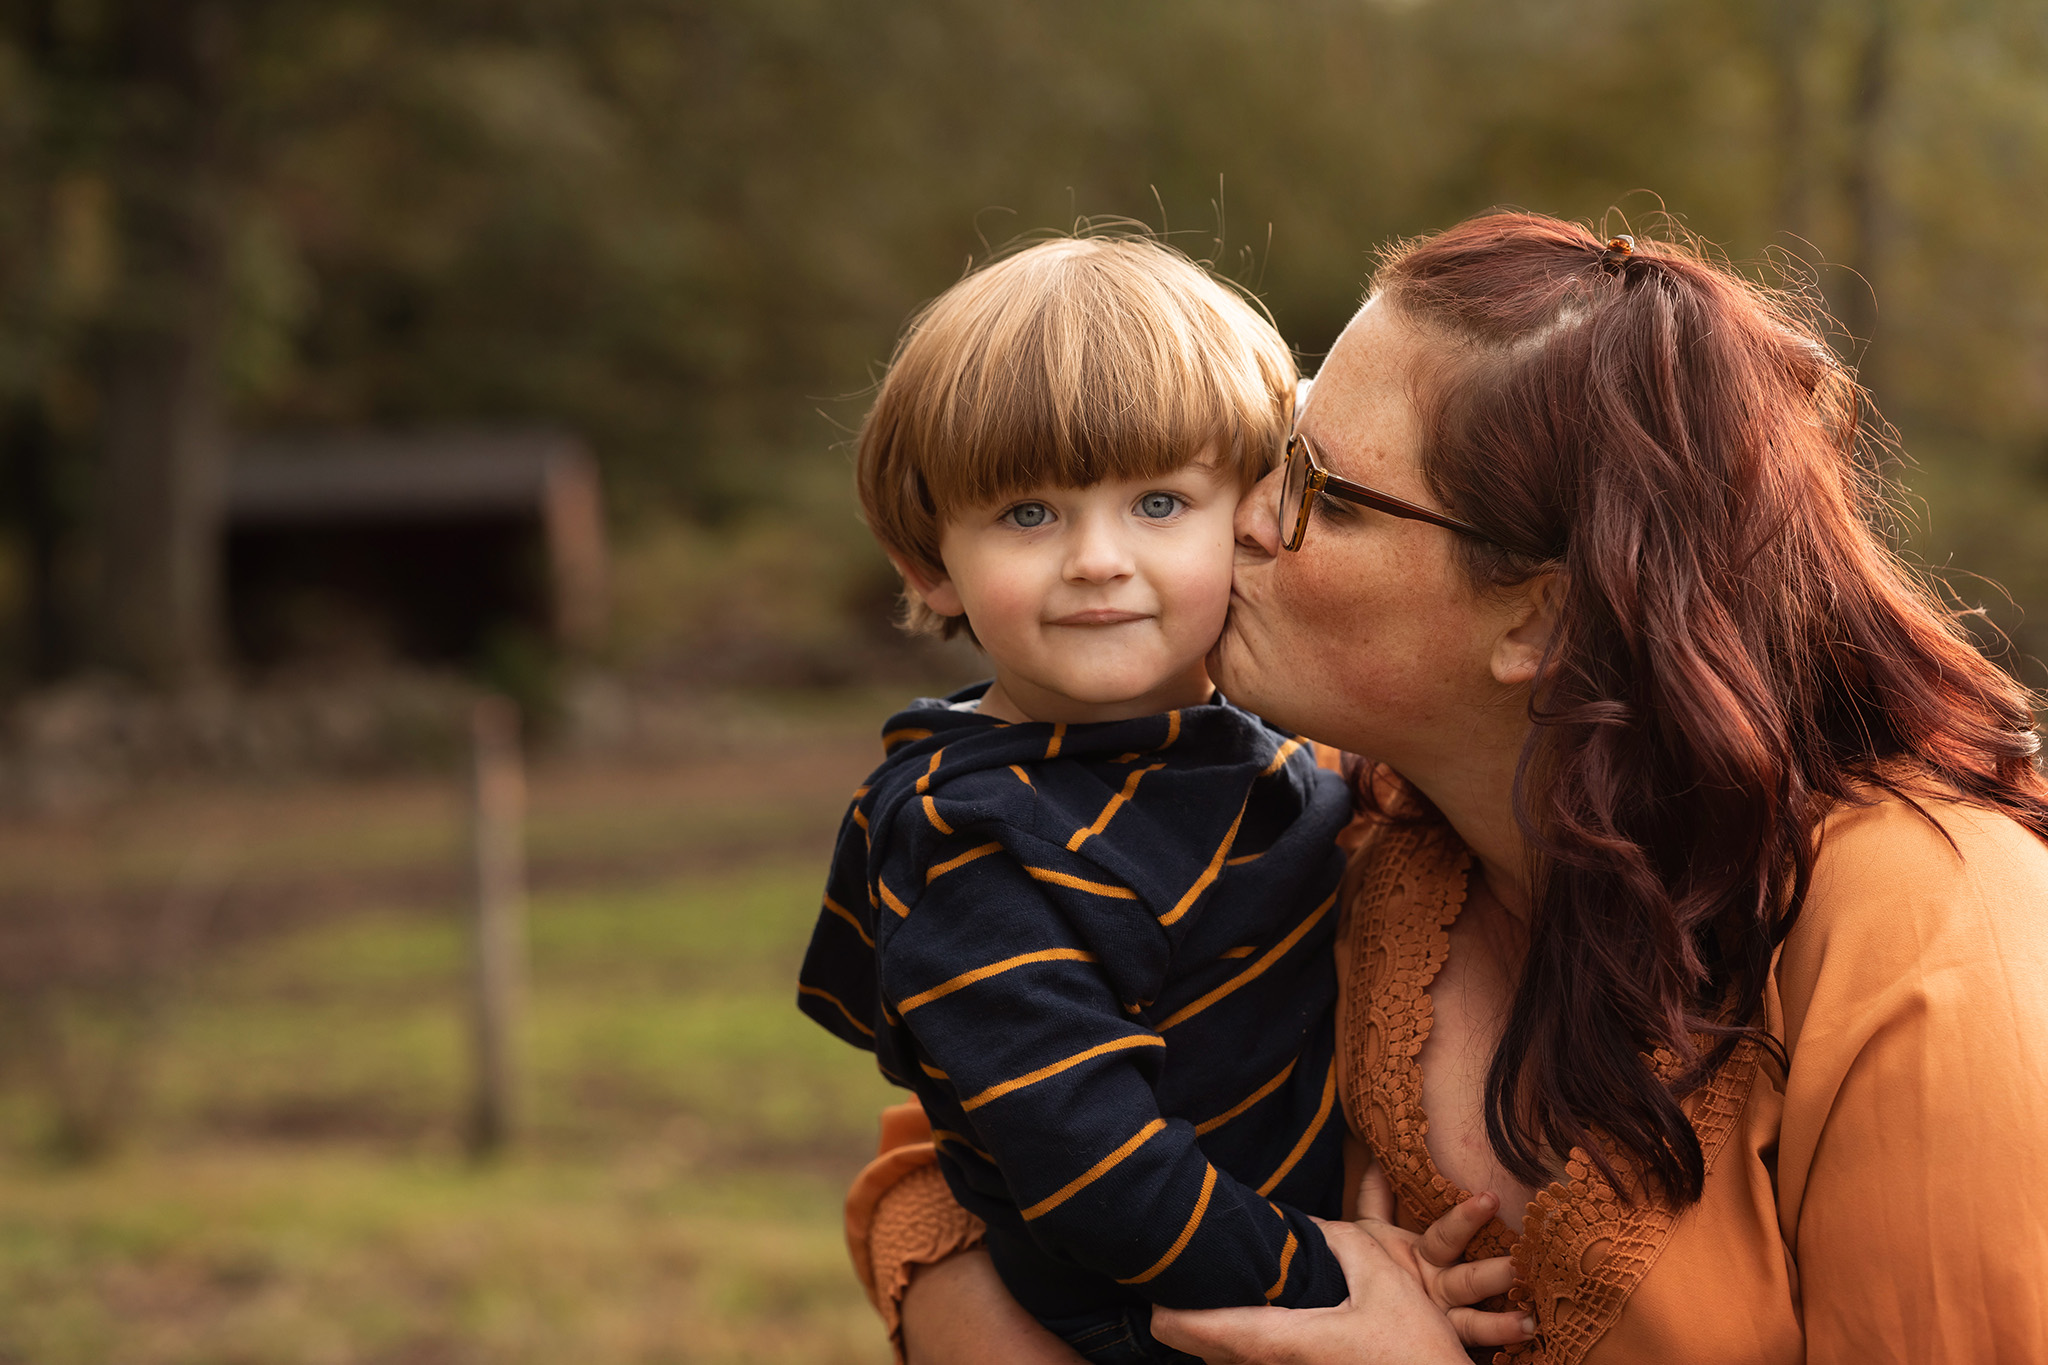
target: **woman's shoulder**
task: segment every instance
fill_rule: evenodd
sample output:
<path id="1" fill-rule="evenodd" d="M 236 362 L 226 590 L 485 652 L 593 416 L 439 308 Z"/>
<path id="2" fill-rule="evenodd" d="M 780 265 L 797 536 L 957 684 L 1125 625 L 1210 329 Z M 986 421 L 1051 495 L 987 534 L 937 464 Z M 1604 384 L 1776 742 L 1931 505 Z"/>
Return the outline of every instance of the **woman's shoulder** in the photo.
<path id="1" fill-rule="evenodd" d="M 1922 783 L 1839 803 L 1817 830 L 1816 860 L 1808 894 L 1780 955 L 1777 982 L 1791 1023 L 1826 978 L 1868 997 L 1902 981 L 1924 984 L 1945 972 L 1951 984 L 2003 982 L 2015 965 L 2048 974 L 2048 842 L 2004 813 L 1967 802 L 1953 792 Z"/>
<path id="2" fill-rule="evenodd" d="M 1837 803 L 1817 828 L 1814 875 L 1807 908 L 1818 923 L 1851 914 L 1858 900 L 1874 900 L 1935 913 L 1959 900 L 2025 901 L 2022 910 L 2048 912 L 2040 897 L 2048 891 L 2048 842 L 2007 814 L 1966 800 L 1952 790 L 1921 783 L 1891 791 L 1869 791 L 1862 799 Z"/>

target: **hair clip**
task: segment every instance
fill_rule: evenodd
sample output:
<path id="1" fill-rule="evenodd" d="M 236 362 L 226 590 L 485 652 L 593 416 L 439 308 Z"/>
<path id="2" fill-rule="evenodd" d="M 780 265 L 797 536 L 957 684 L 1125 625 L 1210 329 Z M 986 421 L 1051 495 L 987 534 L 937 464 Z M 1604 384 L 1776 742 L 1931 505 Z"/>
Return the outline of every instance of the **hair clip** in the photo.
<path id="1" fill-rule="evenodd" d="M 1613 273 L 1619 273 L 1621 266 L 1633 253 L 1635 241 L 1631 235 L 1621 234 L 1609 239 L 1600 257 L 1600 264 L 1602 268 Z"/>

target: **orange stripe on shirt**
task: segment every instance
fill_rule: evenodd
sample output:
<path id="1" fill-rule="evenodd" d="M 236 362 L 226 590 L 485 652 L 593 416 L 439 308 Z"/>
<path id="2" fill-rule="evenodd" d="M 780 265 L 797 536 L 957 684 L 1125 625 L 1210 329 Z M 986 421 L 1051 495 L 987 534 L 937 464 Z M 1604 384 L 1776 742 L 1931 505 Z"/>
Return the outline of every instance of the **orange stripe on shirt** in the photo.
<path id="1" fill-rule="evenodd" d="M 1210 1132 L 1242 1114 L 1275 1091 L 1291 1075 L 1299 1059 L 1291 1059 L 1280 1072 L 1235 1106 L 1221 1114 L 1195 1125 L 1195 1132 L 1200 1135 Z"/>
<path id="2" fill-rule="evenodd" d="M 859 936 L 868 947 L 872 948 L 876 945 L 857 917 L 834 901 L 827 895 L 822 902 L 826 910 L 840 917 L 853 926 Z"/>
<path id="3" fill-rule="evenodd" d="M 1158 1026 L 1162 1030 L 1174 1026 L 1199 1013 L 1258 977 L 1304 937 L 1336 903 L 1335 892 L 1282 940 L 1243 971 L 1170 1016 Z"/>
<path id="4" fill-rule="evenodd" d="M 1165 1046 L 1165 1042 L 1155 1034 L 1146 1033 L 1131 1035 L 1100 1044 L 1036 1070 L 989 1087 L 961 1104 L 964 1111 L 972 1111 L 1005 1096 L 1050 1078 L 1101 1056 L 1138 1047 Z"/>
<path id="5" fill-rule="evenodd" d="M 951 835 L 955 831 L 939 814 L 933 797 L 928 794 L 929 785 L 940 764 L 945 750 L 941 749 L 931 755 L 926 771 L 915 783 L 915 792 L 921 796 L 923 809 L 930 823 L 942 834 Z"/>
<path id="6" fill-rule="evenodd" d="M 1119 1283 L 1132 1285 L 1144 1283 L 1154 1278 L 1170 1266 L 1185 1249 L 1192 1239 L 1205 1213 L 1213 1192 L 1217 1177 L 1216 1169 L 1211 1165 L 1206 1167 L 1203 1186 L 1192 1213 L 1176 1240 L 1165 1254 L 1152 1266 L 1138 1276 L 1119 1280 Z"/>
<path id="7" fill-rule="evenodd" d="M 1023 869 L 1034 879 L 1111 898 L 1137 900 L 1137 893 L 1127 888 L 1091 881 L 1051 869 L 1027 866 Z"/>
<path id="8" fill-rule="evenodd" d="M 1325 1084 L 1316 1114 L 1286 1159 L 1256 1191 L 1262 1196 L 1269 1195 L 1303 1157 L 1325 1125 L 1333 1108 L 1335 1092 L 1335 1062 L 1333 1058 L 1326 1076 Z"/>
<path id="9" fill-rule="evenodd" d="M 1286 741 L 1280 745 L 1271 761 L 1263 771 L 1261 776 L 1271 775 L 1277 772 L 1294 752 L 1303 746 L 1304 741 L 1297 738 Z"/>
<path id="10" fill-rule="evenodd" d="M 1155 764 L 1131 773 L 1121 790 L 1112 796 L 1094 821 L 1071 836 L 1066 846 L 1069 851 L 1076 851 L 1090 838 L 1101 833 L 1120 808 L 1132 798 L 1140 781 L 1148 774 L 1160 770 L 1165 764 Z"/>
<path id="11" fill-rule="evenodd" d="M 1000 850 L 1001 846 L 1000 842 L 991 842 L 976 847 L 932 867 L 927 870 L 927 884 L 944 874 L 986 855 Z"/>
<path id="12" fill-rule="evenodd" d="M 995 1164 L 991 1154 L 977 1146 L 959 1134 L 950 1130 L 934 1129 L 931 1135 L 935 1144 L 953 1144 L 964 1148 L 991 1165 Z"/>
<path id="13" fill-rule="evenodd" d="M 1241 806 L 1238 814 L 1201 875 L 1168 913 L 1158 918 L 1161 925 L 1171 925 L 1184 916 L 1219 875 L 1242 820 L 1245 808 Z"/>
<path id="14" fill-rule="evenodd" d="M 1047 760 L 1058 756 L 1062 747 L 1067 726 L 1063 723 L 1055 723 L 1045 756 Z"/>
<path id="15" fill-rule="evenodd" d="M 850 1023 L 862 1033 L 872 1037 L 874 1033 L 873 1029 L 855 1016 L 845 1003 L 830 993 L 819 988 L 799 984 L 799 994 L 817 996 L 837 1007 Z"/>
<path id="16" fill-rule="evenodd" d="M 884 903 L 901 918 L 906 918 L 910 912 L 909 907 L 898 898 L 878 877 L 876 883 L 880 895 Z"/>
<path id="17" fill-rule="evenodd" d="M 1052 948 L 1024 954 L 987 964 L 960 974 L 939 985 L 904 999 L 897 1007 L 899 1012 L 905 1014 L 919 1007 L 981 981 L 1023 966 L 1050 961 L 1072 961 L 1097 962 L 1096 955 L 1085 950 L 1069 948 Z"/>
<path id="18" fill-rule="evenodd" d="M 1274 1284 L 1263 1293 L 1269 1303 L 1279 1297 L 1284 1290 L 1290 1270 L 1292 1260 L 1298 1248 L 1298 1242 L 1294 1233 L 1290 1230 L 1287 1235 L 1280 1259 L 1279 1275 Z"/>
<path id="19" fill-rule="evenodd" d="M 1025 1220 L 1033 1220 L 1056 1208 L 1107 1173 L 1166 1127 L 1165 1119 L 1154 1118 L 1116 1149 L 1104 1157 L 1087 1171 L 1045 1199 L 1020 1211 Z"/>
<path id="20" fill-rule="evenodd" d="M 885 752 L 900 743 L 917 741 L 929 737 L 932 732 L 928 729 L 906 728 L 886 733 L 882 738 Z"/>

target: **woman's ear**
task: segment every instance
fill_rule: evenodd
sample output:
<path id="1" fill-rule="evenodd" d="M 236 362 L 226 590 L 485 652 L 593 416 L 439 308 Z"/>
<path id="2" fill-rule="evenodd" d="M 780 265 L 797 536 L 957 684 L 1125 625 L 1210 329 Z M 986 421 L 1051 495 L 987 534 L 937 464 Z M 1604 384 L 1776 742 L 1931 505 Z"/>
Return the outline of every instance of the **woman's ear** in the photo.
<path id="1" fill-rule="evenodd" d="M 1526 686 L 1535 682 L 1552 640 L 1561 585 L 1557 573 L 1545 572 L 1510 590 L 1510 610 L 1505 628 L 1496 640 L 1490 663 L 1494 680 L 1505 686 Z"/>
<path id="2" fill-rule="evenodd" d="M 964 605 L 950 578 L 943 574 L 933 576 L 919 566 L 894 551 L 888 551 L 889 558 L 903 579 L 907 588 L 931 610 L 941 616 L 956 617 L 964 614 Z"/>

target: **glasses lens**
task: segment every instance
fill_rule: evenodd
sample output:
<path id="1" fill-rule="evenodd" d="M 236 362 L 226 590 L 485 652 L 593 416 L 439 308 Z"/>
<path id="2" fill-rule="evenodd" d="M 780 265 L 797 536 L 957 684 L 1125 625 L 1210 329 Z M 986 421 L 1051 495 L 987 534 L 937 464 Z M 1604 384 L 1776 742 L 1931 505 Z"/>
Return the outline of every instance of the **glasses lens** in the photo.
<path id="1" fill-rule="evenodd" d="M 1307 491 L 1309 465 L 1306 444 L 1297 436 L 1290 439 L 1286 448 L 1286 461 L 1282 495 L 1279 505 L 1279 534 L 1281 545 L 1290 550 L 1298 548 L 1297 534 L 1303 527 L 1302 510 Z"/>

